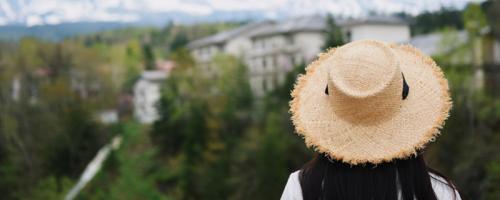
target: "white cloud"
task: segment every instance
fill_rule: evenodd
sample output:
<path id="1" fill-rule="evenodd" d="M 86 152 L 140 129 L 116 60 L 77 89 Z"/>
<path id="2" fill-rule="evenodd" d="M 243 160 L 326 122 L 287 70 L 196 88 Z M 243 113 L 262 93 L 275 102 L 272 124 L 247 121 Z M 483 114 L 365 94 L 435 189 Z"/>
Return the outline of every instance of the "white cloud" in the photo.
<path id="1" fill-rule="evenodd" d="M 207 15 L 212 13 L 210 6 L 197 3 L 186 2 L 182 0 L 170 0 L 166 1 L 154 0 L 145 0 L 141 1 L 131 0 L 121 0 L 118 5 L 123 9 L 127 11 L 140 12 L 151 12 L 156 13 L 176 11 L 182 12 L 194 15 Z"/>
<path id="2" fill-rule="evenodd" d="M 43 24 L 43 19 L 40 17 L 36 15 L 31 15 L 27 17 L 26 22 L 27 26 L 32 26 L 39 25 Z"/>
<path id="3" fill-rule="evenodd" d="M 8 20 L 4 18 L 0 18 L 0 26 L 5 25 L 7 25 L 9 21 Z"/>
<path id="4" fill-rule="evenodd" d="M 57 16 L 53 15 L 49 15 L 51 16 L 48 16 L 45 18 L 45 22 L 48 24 L 54 25 L 52 24 L 57 24 L 61 23 L 61 19 Z"/>
<path id="5" fill-rule="evenodd" d="M 15 14 L 9 3 L 8 4 L 7 0 L 0 0 L 0 9 L 5 16 L 6 18 L 11 19 L 15 17 Z"/>
<path id="6" fill-rule="evenodd" d="M 253 0 L 140 0 L 0 0 L 0 15 L 2 23 L 11 22 L 25 23 L 29 25 L 36 25 L 45 23 L 54 24 L 63 22 L 86 21 L 121 21 L 128 22 L 140 19 L 141 15 L 149 13 L 180 12 L 196 16 L 206 16 L 215 14 L 219 11 L 229 11 L 233 12 L 244 11 L 253 11 L 261 13 L 263 16 L 271 18 L 322 13 L 331 13 L 344 16 L 361 16 L 372 10 L 385 13 L 404 11 L 412 14 L 416 14 L 424 10 L 438 10 L 441 6 L 452 7 L 462 7 L 469 2 L 478 2 L 482 0 L 265 0 L 261 1 Z"/>
<path id="7" fill-rule="evenodd" d="M 246 0 L 237 1 L 231 0 L 208 0 L 209 4 L 213 9 L 225 11 L 239 11 L 258 10 L 265 11 L 274 10 L 281 7 L 285 7 L 287 3 L 290 3 L 286 0 L 264 0 L 264 1 Z"/>

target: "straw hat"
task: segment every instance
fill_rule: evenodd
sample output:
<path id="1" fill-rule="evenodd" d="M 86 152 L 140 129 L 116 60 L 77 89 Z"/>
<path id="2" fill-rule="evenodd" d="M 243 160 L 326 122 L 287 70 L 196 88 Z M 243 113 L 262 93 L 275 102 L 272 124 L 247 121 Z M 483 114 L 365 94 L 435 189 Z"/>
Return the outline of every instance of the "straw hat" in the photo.
<path id="1" fill-rule="evenodd" d="M 405 158 L 415 154 L 438 135 L 451 107 L 451 101 L 448 91 L 448 84 L 441 70 L 432 59 L 413 47 L 405 45 L 388 44 L 380 41 L 368 40 L 363 40 L 350 43 L 322 54 L 306 68 L 306 74 L 299 77 L 292 93 L 291 108 L 292 120 L 299 135 L 303 137 L 307 146 L 312 147 L 318 152 L 327 154 L 332 159 L 338 160 L 355 165 L 365 163 L 379 163 L 389 161 L 398 158 Z"/>

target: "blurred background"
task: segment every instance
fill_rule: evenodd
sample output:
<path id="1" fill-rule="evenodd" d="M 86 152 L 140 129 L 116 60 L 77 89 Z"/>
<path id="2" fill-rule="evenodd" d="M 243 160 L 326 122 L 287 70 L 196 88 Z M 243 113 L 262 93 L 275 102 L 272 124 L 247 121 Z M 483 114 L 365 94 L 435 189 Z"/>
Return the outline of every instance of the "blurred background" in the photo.
<path id="1" fill-rule="evenodd" d="M 432 0 L 417 1 L 401 0 L 356 1 L 338 0 L 295 0 L 241 1 L 221 0 L 161 1 L 105 0 L 0 0 L 0 199 L 278 199 L 290 173 L 300 168 L 314 154 L 294 132 L 288 111 L 289 94 L 296 78 L 321 51 L 350 41 L 368 38 L 413 45 L 434 58 L 449 80 L 454 103 L 450 116 L 438 140 L 430 145 L 426 152 L 429 165 L 449 176 L 468 199 L 487 200 L 500 199 L 500 1 Z"/>

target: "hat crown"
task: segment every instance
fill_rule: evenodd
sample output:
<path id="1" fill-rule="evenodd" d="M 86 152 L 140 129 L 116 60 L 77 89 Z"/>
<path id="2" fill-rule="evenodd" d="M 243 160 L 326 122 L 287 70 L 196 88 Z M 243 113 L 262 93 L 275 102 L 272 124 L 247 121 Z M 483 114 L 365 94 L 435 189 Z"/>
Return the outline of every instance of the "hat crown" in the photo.
<path id="1" fill-rule="evenodd" d="M 388 119 L 398 111 L 402 102 L 402 90 L 403 82 L 401 72 L 393 52 L 385 43 L 369 40 L 353 42 L 339 48 L 335 53 L 332 58 L 331 66 L 329 66 L 328 82 L 329 98 L 336 115 L 345 120 L 360 124 L 372 124 Z"/>
<path id="2" fill-rule="evenodd" d="M 355 98 L 364 98 L 375 95 L 383 91 L 393 80 L 396 73 L 400 72 L 397 61 L 391 49 L 386 44 L 376 41 L 366 40 L 364 41 L 358 41 L 350 43 L 338 49 L 335 54 L 335 61 L 330 68 L 329 75 L 329 79 L 334 87 L 336 88 L 346 95 Z"/>

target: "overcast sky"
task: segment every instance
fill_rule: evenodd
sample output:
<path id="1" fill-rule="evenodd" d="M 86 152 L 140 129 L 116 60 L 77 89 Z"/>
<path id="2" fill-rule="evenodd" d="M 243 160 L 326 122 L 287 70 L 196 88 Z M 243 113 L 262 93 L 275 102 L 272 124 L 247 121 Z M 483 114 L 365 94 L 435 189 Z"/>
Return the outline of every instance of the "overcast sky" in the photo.
<path id="1" fill-rule="evenodd" d="M 278 15 L 286 14 L 291 16 L 318 13 L 332 13 L 338 15 L 358 17 L 365 15 L 370 11 L 389 13 L 403 11 L 414 14 L 427 10 L 431 11 L 440 9 L 442 6 L 449 7 L 463 8 L 469 2 L 478 2 L 482 0 L 0 0 L 0 25 L 15 22 L 21 22 L 29 25 L 46 24 L 55 24 L 63 22 L 86 21 L 119 21 L 130 22 L 139 20 L 143 14 L 152 13 L 180 12 L 195 16 L 204 16 L 215 15 L 219 12 L 242 12 L 247 11 L 260 13 L 267 18 L 274 18 Z"/>

